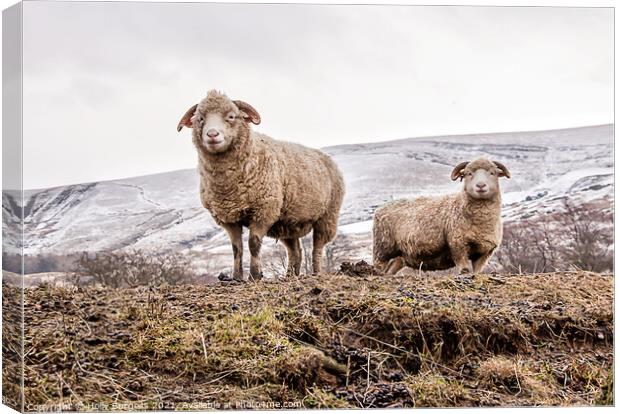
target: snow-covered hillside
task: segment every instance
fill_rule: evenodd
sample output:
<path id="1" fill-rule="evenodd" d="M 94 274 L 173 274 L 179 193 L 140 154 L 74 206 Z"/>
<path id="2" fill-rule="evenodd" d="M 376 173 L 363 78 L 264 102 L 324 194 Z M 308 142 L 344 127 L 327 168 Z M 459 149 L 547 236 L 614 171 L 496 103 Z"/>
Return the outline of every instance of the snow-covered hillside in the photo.
<path id="1" fill-rule="evenodd" d="M 355 257 L 369 257 L 371 219 L 375 207 L 393 198 L 438 194 L 459 190 L 461 184 L 450 181 L 450 171 L 458 162 L 484 156 L 503 162 L 511 170 L 512 179 L 502 181 L 505 219 L 509 221 L 527 218 L 532 212 L 557 208 L 562 197 L 568 194 L 575 200 L 607 199 L 613 202 L 613 124 L 561 130 L 417 138 L 386 142 L 331 147 L 325 149 L 336 161 L 344 173 L 347 189 L 341 217 L 341 236 L 357 247 L 351 254 Z M 230 249 L 227 238 L 200 203 L 198 196 L 198 176 L 194 169 L 153 175 L 25 192 L 24 220 L 25 228 L 24 252 L 29 255 L 44 254 L 63 254 L 80 251 L 116 250 L 126 248 L 159 251 L 183 251 L 203 260 L 211 271 L 227 268 L 230 260 Z M 17 205 L 15 194 L 3 192 L 3 220 L 4 244 L 16 246 L 20 234 L 14 230 L 21 210 Z M 266 242 L 267 251 L 275 242 Z"/>

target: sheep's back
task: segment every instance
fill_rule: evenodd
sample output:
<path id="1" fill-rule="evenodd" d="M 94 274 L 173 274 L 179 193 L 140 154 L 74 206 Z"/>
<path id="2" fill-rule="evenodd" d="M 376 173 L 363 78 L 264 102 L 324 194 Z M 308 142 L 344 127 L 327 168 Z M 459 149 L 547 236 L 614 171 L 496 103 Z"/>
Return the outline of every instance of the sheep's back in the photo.
<path id="1" fill-rule="evenodd" d="M 326 154 L 319 150 L 309 148 L 298 144 L 275 140 L 262 136 L 262 140 L 278 163 L 281 176 L 283 199 L 282 213 L 288 219 L 301 222 L 317 220 L 335 205 L 340 206 L 344 185 L 342 176 L 333 160 Z M 339 196 L 340 200 L 333 200 Z"/>

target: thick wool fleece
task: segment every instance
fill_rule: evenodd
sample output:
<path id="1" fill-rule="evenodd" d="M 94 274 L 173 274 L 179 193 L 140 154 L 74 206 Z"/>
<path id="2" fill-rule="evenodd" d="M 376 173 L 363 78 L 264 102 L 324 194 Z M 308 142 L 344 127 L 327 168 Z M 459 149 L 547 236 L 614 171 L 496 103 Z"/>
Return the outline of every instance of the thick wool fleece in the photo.
<path id="1" fill-rule="evenodd" d="M 314 245 L 321 248 L 335 237 L 340 209 L 344 193 L 344 181 L 341 173 L 331 158 L 323 152 L 296 144 L 275 140 L 263 134 L 252 131 L 248 123 L 239 121 L 236 135 L 227 151 L 220 154 L 211 154 L 201 146 L 201 128 L 193 128 L 193 139 L 199 154 L 200 192 L 202 202 L 219 225 L 240 224 L 247 227 L 255 223 L 269 227 L 266 235 L 279 239 L 297 239 L 314 230 Z M 214 112 L 227 113 L 231 111 L 239 113 L 238 109 L 228 97 L 212 90 L 197 108 L 196 115 Z M 250 241 L 250 251 L 260 249 L 260 241 Z"/>
<path id="2" fill-rule="evenodd" d="M 499 190 L 491 199 L 473 199 L 465 190 L 458 193 L 439 197 L 421 197 L 411 200 L 398 200 L 387 204 L 376 210 L 373 227 L 373 255 L 375 266 L 384 269 L 391 259 L 401 257 L 406 265 L 413 268 L 427 270 L 444 270 L 456 266 L 458 271 L 465 269 L 470 272 L 469 260 L 474 262 L 474 272 L 480 271 L 500 244 L 502 237 L 501 208 L 501 198 Z M 474 171 L 479 168 L 498 168 L 489 161 L 482 159 L 470 163 L 466 168 Z"/>
<path id="3" fill-rule="evenodd" d="M 333 162 L 325 153 L 298 145 L 274 140 L 262 134 L 252 132 L 250 136 L 238 136 L 239 141 L 233 143 L 234 148 L 220 155 L 203 154 L 199 167 L 201 178 L 201 200 L 218 223 L 240 223 L 247 225 L 252 222 L 277 224 L 270 229 L 268 235 L 277 238 L 302 237 L 310 231 L 314 223 L 326 220 L 326 229 L 331 235 L 330 239 L 335 236 L 337 220 L 344 191 L 343 178 Z"/>

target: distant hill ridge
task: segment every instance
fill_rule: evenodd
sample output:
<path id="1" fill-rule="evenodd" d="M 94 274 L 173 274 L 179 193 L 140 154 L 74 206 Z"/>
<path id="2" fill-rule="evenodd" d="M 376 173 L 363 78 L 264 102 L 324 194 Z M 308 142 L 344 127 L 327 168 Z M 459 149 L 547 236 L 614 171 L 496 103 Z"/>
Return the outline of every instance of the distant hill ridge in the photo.
<path id="1" fill-rule="evenodd" d="M 426 194 L 441 194 L 458 190 L 461 184 L 450 180 L 450 170 L 458 162 L 484 156 L 502 161 L 512 171 L 512 179 L 502 181 L 505 220 L 518 220 L 531 211 L 551 209 L 567 194 L 579 202 L 604 198 L 613 200 L 613 147 L 614 125 L 604 125 L 556 130 L 413 138 L 383 142 L 343 145 L 325 148 L 342 169 L 347 185 L 347 191 L 341 215 L 342 232 L 364 233 L 368 231 L 374 209 L 389 199 Z M 26 203 L 24 210 L 25 236 L 24 253 L 29 254 L 64 254 L 80 251 L 114 250 L 123 248 L 219 254 L 229 260 L 230 249 L 226 235 L 213 221 L 201 204 L 198 195 L 198 175 L 195 168 L 123 179 L 25 191 Z M 15 231 L 21 213 L 11 192 L 3 192 L 3 230 L 5 234 L 5 250 L 10 242 L 17 247 L 20 234 Z"/>

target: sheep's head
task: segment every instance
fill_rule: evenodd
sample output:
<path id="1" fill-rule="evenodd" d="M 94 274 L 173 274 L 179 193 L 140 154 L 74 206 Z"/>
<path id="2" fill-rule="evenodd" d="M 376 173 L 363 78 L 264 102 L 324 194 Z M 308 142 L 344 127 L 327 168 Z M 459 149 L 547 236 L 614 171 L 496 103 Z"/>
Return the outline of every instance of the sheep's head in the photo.
<path id="1" fill-rule="evenodd" d="M 225 95 L 212 89 L 201 102 L 193 106 L 187 111 L 178 124 L 177 128 L 178 132 L 185 126 L 193 129 L 193 136 L 194 144 L 210 153 L 215 154 L 226 152 L 237 137 L 248 128 L 248 123 L 253 123 L 257 125 L 260 123 L 260 115 L 251 105 L 239 100 L 231 100 Z"/>
<path id="2" fill-rule="evenodd" d="M 501 163 L 496 161 L 491 161 L 484 158 L 480 158 L 470 162 L 463 162 L 457 165 L 452 172 L 451 176 L 452 180 L 456 180 L 460 178 L 464 183 L 464 191 L 471 197 L 475 199 L 490 199 L 496 196 L 500 192 L 499 183 L 499 177 L 503 177 L 510 178 L 510 173 L 506 167 Z"/>

